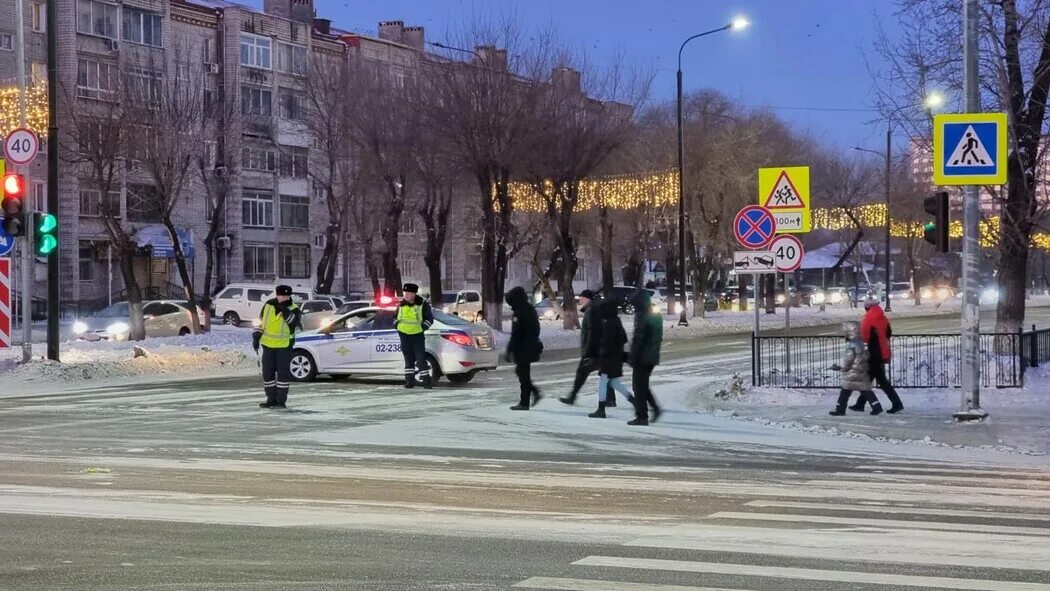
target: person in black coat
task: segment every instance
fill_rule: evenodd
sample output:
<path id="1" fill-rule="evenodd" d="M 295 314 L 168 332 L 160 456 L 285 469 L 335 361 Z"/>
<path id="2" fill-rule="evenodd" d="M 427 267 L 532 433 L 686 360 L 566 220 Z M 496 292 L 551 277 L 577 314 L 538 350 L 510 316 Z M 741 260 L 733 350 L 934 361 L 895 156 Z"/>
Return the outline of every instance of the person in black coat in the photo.
<path id="1" fill-rule="evenodd" d="M 598 351 L 601 339 L 601 321 L 597 311 L 601 303 L 595 299 L 595 295 L 590 289 L 584 289 L 579 296 L 580 310 L 582 314 L 580 338 L 580 352 L 581 358 L 577 368 L 572 389 L 569 395 L 558 399 L 564 404 L 573 405 L 579 393 L 590 374 L 594 372 L 597 368 Z M 610 391 L 607 397 L 607 406 L 616 406 Z"/>
<path id="2" fill-rule="evenodd" d="M 649 408 L 652 408 L 652 421 L 656 422 L 662 412 L 654 397 L 650 385 L 650 379 L 654 369 L 660 363 L 660 352 L 663 336 L 663 319 L 661 313 L 653 311 L 650 293 L 645 290 L 637 290 L 629 300 L 635 310 L 634 330 L 631 342 L 629 360 L 632 367 L 632 384 L 635 394 L 635 405 L 636 417 L 627 425 L 649 425 Z"/>
<path id="3" fill-rule="evenodd" d="M 624 395 L 632 403 L 634 399 L 629 389 L 619 380 L 623 374 L 623 367 L 626 356 L 624 348 L 628 341 L 627 336 L 619 316 L 619 309 L 614 301 L 602 301 L 600 309 L 600 314 L 602 322 L 602 336 L 599 348 L 599 384 L 598 389 L 599 401 L 597 410 L 588 416 L 592 418 L 606 418 L 607 397 L 611 389 Z"/>
<path id="4" fill-rule="evenodd" d="M 542 397 L 540 393 L 531 380 L 531 364 L 539 360 L 543 345 L 539 339 L 540 327 L 538 315 L 534 307 L 530 304 L 524 288 L 516 287 L 507 292 L 506 301 L 513 311 L 511 335 L 505 356 L 506 360 L 515 364 L 520 387 L 520 399 L 519 404 L 512 406 L 510 410 L 529 410 L 530 404 L 535 405 Z"/>

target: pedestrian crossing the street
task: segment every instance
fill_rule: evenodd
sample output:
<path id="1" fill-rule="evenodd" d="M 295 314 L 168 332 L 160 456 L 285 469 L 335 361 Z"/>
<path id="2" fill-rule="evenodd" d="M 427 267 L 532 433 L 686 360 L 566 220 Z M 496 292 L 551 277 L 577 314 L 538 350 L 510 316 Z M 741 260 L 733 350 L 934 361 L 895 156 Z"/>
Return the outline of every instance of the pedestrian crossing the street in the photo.
<path id="1" fill-rule="evenodd" d="M 838 482 L 860 481 L 870 486 L 849 499 L 836 494 L 796 496 L 789 491 L 748 499 L 745 493 L 736 507 L 707 514 L 702 519 L 628 541 L 620 551 L 581 556 L 567 565 L 561 576 L 532 576 L 513 585 L 520 589 L 575 591 L 724 591 L 798 589 L 927 589 L 981 591 L 1050 591 L 1050 512 L 1042 501 L 1050 487 L 1050 472 L 890 462 L 862 465 L 836 475 Z M 902 490 L 926 494 L 923 500 L 901 501 L 894 496 Z M 798 489 L 823 489 L 830 481 L 822 479 L 801 482 Z M 985 495 L 1010 502 L 984 504 Z M 958 489 L 974 492 L 962 499 Z"/>

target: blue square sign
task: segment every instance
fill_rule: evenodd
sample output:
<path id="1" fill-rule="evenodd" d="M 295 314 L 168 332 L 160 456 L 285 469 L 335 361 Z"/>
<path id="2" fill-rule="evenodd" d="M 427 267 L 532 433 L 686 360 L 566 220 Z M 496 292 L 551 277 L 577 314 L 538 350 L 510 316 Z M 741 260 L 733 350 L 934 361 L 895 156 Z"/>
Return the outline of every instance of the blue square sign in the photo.
<path id="1" fill-rule="evenodd" d="M 940 185 L 1004 184 L 1006 180 L 1007 136 L 1007 119 L 1005 113 L 976 113 L 964 114 L 937 115 L 934 119 L 934 183 Z"/>

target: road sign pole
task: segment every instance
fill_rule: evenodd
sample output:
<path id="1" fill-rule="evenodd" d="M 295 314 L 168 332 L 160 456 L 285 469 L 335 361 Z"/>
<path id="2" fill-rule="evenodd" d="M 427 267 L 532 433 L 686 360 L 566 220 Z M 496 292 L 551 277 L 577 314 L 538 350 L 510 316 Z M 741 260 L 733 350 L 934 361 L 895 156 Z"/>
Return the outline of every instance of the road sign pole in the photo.
<path id="1" fill-rule="evenodd" d="M 962 342 L 962 365 L 960 410 L 954 416 L 960 420 L 980 420 L 987 416 L 980 406 L 980 365 L 977 358 L 980 350 L 979 295 L 978 291 L 979 255 L 979 186 L 968 185 L 964 188 L 963 205 L 963 251 L 962 256 L 963 296 L 961 326 Z M 977 0 L 966 0 L 964 11 L 964 55 L 966 112 L 975 113 L 980 110 L 980 102 L 978 82 L 978 35 L 979 17 Z M 996 158 L 1005 158 L 1006 154 L 998 154 Z"/>
<path id="2" fill-rule="evenodd" d="M 25 227 L 25 233 L 22 239 L 21 266 L 21 302 L 22 324 L 22 363 L 28 363 L 32 357 L 32 271 L 34 235 L 35 228 L 33 223 L 28 223 Z M 31 212 L 28 217 L 32 219 Z"/>
<path id="3" fill-rule="evenodd" d="M 754 332 L 756 336 L 760 336 L 760 318 L 758 300 L 758 285 L 761 275 L 757 274 L 752 274 L 752 285 L 755 295 L 755 301 L 753 306 L 754 310 Z M 746 300 L 746 292 L 745 294 L 745 302 Z"/>
<path id="4" fill-rule="evenodd" d="M 48 0 L 47 5 L 47 15 L 46 19 L 47 31 L 48 102 L 47 171 L 47 211 L 57 216 L 59 212 L 58 171 L 59 167 L 58 130 L 57 114 L 58 110 L 58 92 L 59 86 L 57 66 L 57 0 Z M 59 270 L 60 246 L 56 251 L 47 256 L 47 358 L 59 362 Z"/>

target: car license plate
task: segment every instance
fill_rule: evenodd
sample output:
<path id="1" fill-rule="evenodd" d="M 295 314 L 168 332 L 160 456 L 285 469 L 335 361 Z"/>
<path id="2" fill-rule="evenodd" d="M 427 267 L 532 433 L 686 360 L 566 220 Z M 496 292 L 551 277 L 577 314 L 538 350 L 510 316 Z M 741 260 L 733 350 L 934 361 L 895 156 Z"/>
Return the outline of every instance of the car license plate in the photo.
<path id="1" fill-rule="evenodd" d="M 492 349 L 492 342 L 490 336 L 486 335 L 480 335 L 476 337 L 477 345 L 479 349 Z"/>

